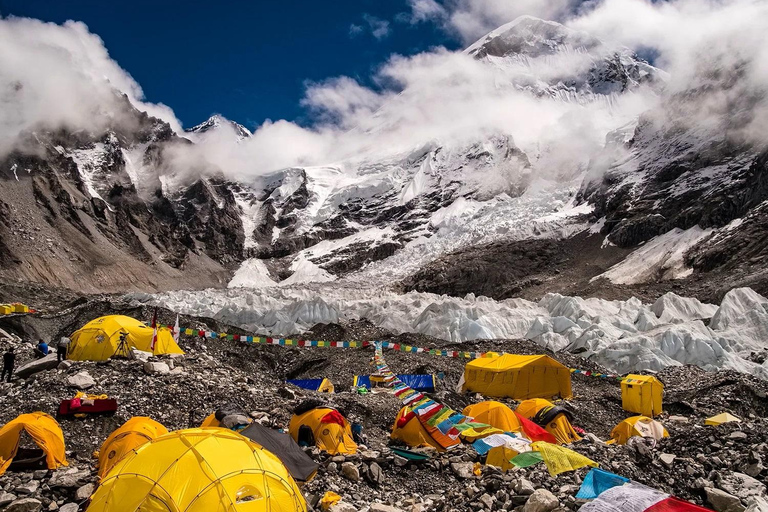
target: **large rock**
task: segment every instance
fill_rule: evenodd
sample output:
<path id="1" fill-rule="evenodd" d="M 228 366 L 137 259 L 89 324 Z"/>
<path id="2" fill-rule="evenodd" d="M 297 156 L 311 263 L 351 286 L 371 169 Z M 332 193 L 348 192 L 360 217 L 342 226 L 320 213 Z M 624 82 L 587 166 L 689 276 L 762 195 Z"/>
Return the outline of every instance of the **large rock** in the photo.
<path id="1" fill-rule="evenodd" d="M 96 385 L 96 381 L 85 371 L 83 371 L 78 373 L 67 378 L 67 385 L 75 388 L 81 390 L 86 390 Z"/>
<path id="2" fill-rule="evenodd" d="M 712 488 L 705 488 L 705 492 L 707 501 L 713 508 L 717 512 L 742 512 L 746 509 L 741 503 L 739 498 L 720 489 Z"/>
<path id="3" fill-rule="evenodd" d="M 156 362 L 148 361 L 144 363 L 143 368 L 144 372 L 151 375 L 166 375 L 170 373 L 170 368 L 167 363 L 161 362 Z"/>
<path id="4" fill-rule="evenodd" d="M 524 478 L 520 478 L 520 479 L 514 482 L 513 488 L 516 494 L 521 495 L 530 495 L 535 492 L 535 488 L 533 484 L 528 480 Z"/>
<path id="5" fill-rule="evenodd" d="M 559 506 L 559 500 L 548 490 L 541 488 L 535 491 L 529 498 L 523 508 L 523 512 L 550 512 Z"/>
<path id="6" fill-rule="evenodd" d="M 68 503 L 63 505 L 59 508 L 59 512 L 78 512 L 79 508 L 78 504 L 74 503 Z"/>
<path id="7" fill-rule="evenodd" d="M 359 480 L 360 476 L 359 471 L 355 464 L 348 462 L 344 462 L 341 466 L 341 471 L 344 477 L 350 480 L 355 482 Z"/>
<path id="8" fill-rule="evenodd" d="M 356 507 L 348 503 L 343 501 L 339 501 L 339 502 L 333 505 L 329 508 L 329 512 L 358 512 Z"/>
<path id="9" fill-rule="evenodd" d="M 33 498 L 23 498 L 13 502 L 6 508 L 4 512 L 37 512 L 41 511 L 42 507 L 41 501 Z"/>
<path id="10" fill-rule="evenodd" d="M 78 501 L 83 501 L 89 498 L 93 493 L 95 489 L 95 485 L 93 483 L 89 483 L 77 489 L 75 496 Z"/>
<path id="11" fill-rule="evenodd" d="M 450 465 L 453 472 L 457 477 L 464 479 L 468 479 L 474 477 L 474 471 L 473 473 L 474 466 L 472 462 L 452 462 Z"/>
<path id="12" fill-rule="evenodd" d="M 374 503 L 370 505 L 369 512 L 403 512 L 402 509 L 392 506 L 379 503 Z"/>
<path id="13" fill-rule="evenodd" d="M 26 378 L 36 373 L 57 368 L 58 364 L 57 354 L 53 353 L 39 359 L 34 360 L 18 368 L 14 373 L 16 377 L 22 378 Z"/>
<path id="14" fill-rule="evenodd" d="M 29 480 L 31 481 L 18 486 L 13 490 L 17 493 L 21 495 L 30 495 L 34 494 L 38 490 L 40 486 L 40 482 L 35 480 Z"/>
<path id="15" fill-rule="evenodd" d="M 383 471 L 379 464 L 375 462 L 371 462 L 366 473 L 366 479 L 372 484 L 376 486 L 382 485 L 386 479 Z"/>
<path id="16" fill-rule="evenodd" d="M 4 491 L 0 491 L 0 507 L 3 507 L 8 504 L 16 500 L 17 496 L 13 494 Z"/>
<path id="17" fill-rule="evenodd" d="M 50 487 L 69 488 L 75 488 L 84 485 L 90 477 L 90 472 L 86 470 L 80 470 L 76 468 L 69 468 L 71 469 L 58 470 L 54 473 L 48 484 Z"/>
<path id="18" fill-rule="evenodd" d="M 767 493 L 765 484 L 756 479 L 749 476 L 743 473 L 735 472 L 730 473 L 720 474 L 716 480 L 717 487 L 730 494 L 744 498 L 755 496 L 765 497 Z"/>

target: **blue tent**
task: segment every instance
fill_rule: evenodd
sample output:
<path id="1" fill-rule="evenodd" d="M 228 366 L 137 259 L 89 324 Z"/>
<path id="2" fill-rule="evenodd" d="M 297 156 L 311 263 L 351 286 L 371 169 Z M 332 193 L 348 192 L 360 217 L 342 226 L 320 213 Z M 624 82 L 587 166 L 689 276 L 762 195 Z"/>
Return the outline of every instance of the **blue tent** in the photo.
<path id="1" fill-rule="evenodd" d="M 435 375 L 418 374 L 413 375 L 397 375 L 397 378 L 414 390 L 421 391 L 431 392 L 435 390 Z M 364 387 L 370 390 L 371 388 L 371 376 L 369 375 L 354 376 L 354 387 Z"/>
<path id="2" fill-rule="evenodd" d="M 326 378 L 318 378 L 316 379 L 294 379 L 285 381 L 288 383 L 304 389 L 320 392 L 334 393 L 334 387 L 330 380 Z"/>

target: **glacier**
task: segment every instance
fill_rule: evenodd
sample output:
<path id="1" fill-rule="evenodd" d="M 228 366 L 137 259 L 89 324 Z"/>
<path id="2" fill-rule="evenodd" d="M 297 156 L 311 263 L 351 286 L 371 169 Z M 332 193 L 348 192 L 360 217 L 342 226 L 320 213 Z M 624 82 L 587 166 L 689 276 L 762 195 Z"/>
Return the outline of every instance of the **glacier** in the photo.
<path id="1" fill-rule="evenodd" d="M 549 293 L 536 302 L 517 298 L 499 301 L 470 294 L 462 298 L 416 292 L 402 294 L 384 287 L 363 287 L 350 282 L 338 281 L 333 283 L 306 283 L 296 286 L 204 290 L 199 292 L 177 291 L 155 294 L 134 293 L 126 297 L 137 303 L 162 306 L 184 314 L 208 317 L 263 335 L 278 337 L 300 335 L 319 323 L 335 323 L 365 319 L 377 326 L 395 333 L 415 332 L 454 342 L 501 339 L 530 339 L 549 351 L 577 353 L 621 374 L 636 371 L 658 371 L 668 366 L 691 364 L 710 370 L 726 368 L 768 379 L 768 363 L 758 363 L 752 354 L 768 349 L 768 299 L 748 288 L 737 288 L 728 292 L 717 306 L 668 292 L 649 305 L 634 297 L 626 300 L 573 297 Z"/>

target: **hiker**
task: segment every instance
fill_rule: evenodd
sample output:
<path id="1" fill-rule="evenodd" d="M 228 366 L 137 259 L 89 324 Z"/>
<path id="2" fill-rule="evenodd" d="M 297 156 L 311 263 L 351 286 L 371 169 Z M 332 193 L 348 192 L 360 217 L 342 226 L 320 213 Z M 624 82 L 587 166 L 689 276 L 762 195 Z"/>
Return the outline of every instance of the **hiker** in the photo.
<path id="1" fill-rule="evenodd" d="M 353 422 L 351 426 L 352 436 L 353 434 L 353 440 L 358 444 L 367 445 L 367 437 L 363 431 L 363 425 L 357 422 Z"/>
<path id="2" fill-rule="evenodd" d="M 67 350 L 69 345 L 71 341 L 68 337 L 61 337 L 57 345 L 57 357 L 58 363 L 66 359 Z"/>
<path id="3" fill-rule="evenodd" d="M 49 351 L 48 345 L 41 339 L 37 345 L 34 350 L 35 357 L 38 359 L 42 358 L 48 355 Z"/>
<path id="4" fill-rule="evenodd" d="M 7 382 L 11 382 L 13 372 L 15 363 L 15 357 L 14 348 L 10 347 L 3 355 L 3 366 L 2 373 L 0 377 L 0 383 L 5 378 L 7 372 Z"/>

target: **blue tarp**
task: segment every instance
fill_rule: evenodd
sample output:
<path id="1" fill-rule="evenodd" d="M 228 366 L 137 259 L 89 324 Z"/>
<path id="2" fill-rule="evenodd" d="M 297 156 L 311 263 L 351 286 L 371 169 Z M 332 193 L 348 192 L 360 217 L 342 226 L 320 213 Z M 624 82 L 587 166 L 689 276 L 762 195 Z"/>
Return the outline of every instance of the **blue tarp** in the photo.
<path id="1" fill-rule="evenodd" d="M 605 491 L 614 487 L 624 485 L 629 479 L 603 470 L 598 468 L 593 468 L 585 477 L 576 497 L 580 499 L 592 499 L 596 498 Z"/>
<path id="2" fill-rule="evenodd" d="M 433 375 L 419 374 L 415 374 L 413 375 L 397 375 L 397 378 L 413 389 L 419 391 L 426 391 L 430 392 L 435 390 L 435 379 Z M 355 387 L 364 387 L 370 390 L 371 386 L 369 375 L 362 375 L 358 376 L 355 376 Z"/>
<path id="3" fill-rule="evenodd" d="M 287 380 L 286 382 L 301 388 L 310 390 L 317 391 L 321 385 L 324 379 L 320 378 L 315 379 L 299 379 Z"/>

